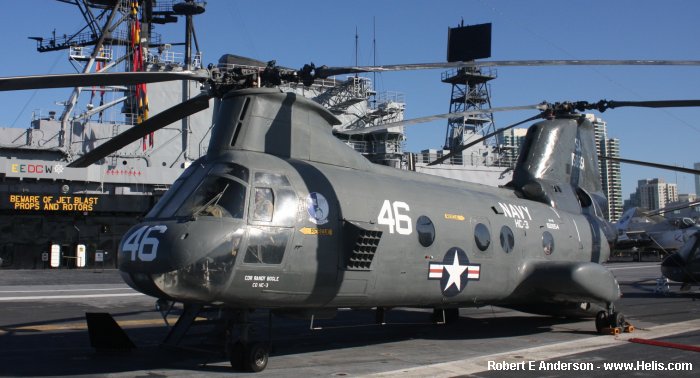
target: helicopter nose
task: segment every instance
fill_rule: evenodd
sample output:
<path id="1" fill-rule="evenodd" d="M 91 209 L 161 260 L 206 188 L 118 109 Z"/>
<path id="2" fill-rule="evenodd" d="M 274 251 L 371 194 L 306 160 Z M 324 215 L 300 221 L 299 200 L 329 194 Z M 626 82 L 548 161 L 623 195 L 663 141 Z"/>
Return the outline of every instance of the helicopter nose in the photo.
<path id="1" fill-rule="evenodd" d="M 199 220 L 182 221 L 148 222 L 139 224 L 130 229 L 122 239 L 119 249 L 119 267 L 122 271 L 132 273 L 163 273 L 179 269 L 188 266 L 212 253 L 217 254 L 218 250 L 228 248 L 229 253 L 234 234 L 241 227 L 231 222 L 224 222 L 215 220 L 197 219 Z"/>
<path id="2" fill-rule="evenodd" d="M 684 282 L 686 277 L 685 270 L 685 262 L 681 256 L 677 252 L 668 256 L 662 261 L 661 268 L 662 275 L 671 280 L 679 282 Z"/>
<path id="3" fill-rule="evenodd" d="M 214 218 L 210 219 L 201 219 L 183 221 L 179 220 L 150 222 L 139 224 L 130 229 L 122 240 L 119 250 L 119 268 L 125 281 L 137 290 L 152 296 L 182 299 L 184 293 L 192 291 L 185 288 L 206 287 L 214 288 L 222 285 L 225 279 L 217 276 L 217 272 L 231 272 L 236 256 L 238 247 L 243 230 L 243 225 L 236 221 L 226 221 Z"/>
<path id="4" fill-rule="evenodd" d="M 184 221 L 180 220 L 146 222 L 135 226 L 127 232 L 119 247 L 119 269 L 125 282 L 134 289 L 151 296 L 181 301 L 190 299 L 211 300 L 223 289 L 230 278 L 231 274 L 245 226 L 242 221 L 202 217 L 198 219 Z"/>

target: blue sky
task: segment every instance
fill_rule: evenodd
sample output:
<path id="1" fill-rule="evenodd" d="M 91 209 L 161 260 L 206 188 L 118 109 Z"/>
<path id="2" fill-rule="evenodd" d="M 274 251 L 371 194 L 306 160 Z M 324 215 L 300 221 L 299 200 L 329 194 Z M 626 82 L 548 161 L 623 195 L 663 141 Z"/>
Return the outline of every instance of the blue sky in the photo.
<path id="1" fill-rule="evenodd" d="M 445 60 L 447 28 L 458 24 L 463 17 L 465 24 L 493 22 L 492 59 L 700 59 L 700 21 L 700 1 L 543 1 L 492 1 L 488 0 L 460 1 L 293 1 L 271 0 L 260 2 L 229 0 L 208 0 L 206 13 L 194 21 L 205 62 L 215 62 L 225 52 L 268 60 L 275 59 L 281 65 L 297 68 L 308 62 L 335 66 L 355 64 L 355 29 L 359 34 L 359 64 L 372 65 L 372 24 L 376 22 L 377 64 L 437 62 Z M 498 68 L 498 77 L 491 85 L 493 106 L 530 105 L 541 101 L 693 99 L 700 98 L 700 67 L 665 68 L 651 67 L 551 67 L 517 68 Z M 30 36 L 49 36 L 55 27 L 58 35 L 77 31 L 82 25 L 82 17 L 75 6 L 50 0 L 24 0 L 7 3 L 0 15 L 0 41 L 5 48 L 0 63 L 0 76 L 75 72 L 68 63 L 66 52 L 38 53 Z M 700 109 L 645 110 L 625 108 L 606 112 L 600 116 L 608 122 L 608 136 L 620 138 L 622 157 L 688 167 L 700 159 L 697 147 L 700 140 Z M 447 112 L 449 108 L 450 86 L 440 82 L 440 70 L 417 72 L 385 73 L 377 76 L 376 90 L 403 92 L 407 103 L 406 117 L 411 118 Z M 66 100 L 70 90 L 0 92 L 0 126 L 27 127 L 34 109 L 59 109 L 53 102 Z M 694 191 L 693 176 L 666 172 L 655 169 L 622 165 L 624 195 L 634 190 L 637 179 L 659 177 L 678 183 L 681 194 Z M 443 146 L 446 125 L 444 121 L 408 127 L 407 149 L 412 151 Z M 182 41 L 184 21 L 162 27 L 157 30 L 174 42 Z M 527 111 L 496 115 L 496 126 L 505 126 L 534 114 Z"/>

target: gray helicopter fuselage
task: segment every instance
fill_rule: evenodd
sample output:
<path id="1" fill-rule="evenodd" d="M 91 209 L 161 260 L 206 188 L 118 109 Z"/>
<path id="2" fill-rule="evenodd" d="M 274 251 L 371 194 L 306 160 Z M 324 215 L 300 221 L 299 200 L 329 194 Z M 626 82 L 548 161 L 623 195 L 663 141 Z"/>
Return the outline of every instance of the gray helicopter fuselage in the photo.
<path id="1" fill-rule="evenodd" d="M 208 155 L 192 164 L 144 220 L 125 235 L 119 250 L 120 267 L 127 283 L 146 294 L 186 302 L 214 303 L 239 308 L 320 308 L 394 306 L 457 307 L 491 304 L 610 302 L 619 297 L 619 287 L 610 273 L 598 264 L 608 258 L 609 250 L 598 225 L 576 205 L 560 210 L 546 203 L 521 198 L 513 189 L 495 188 L 374 165 L 332 136 L 329 129 L 313 129 L 315 124 L 328 126 L 327 114 L 310 102 L 286 100 L 267 102 L 266 96 L 290 96 L 265 91 L 251 100 L 229 99 L 236 102 L 221 107 L 218 123 L 228 122 L 232 125 L 214 129 Z"/>

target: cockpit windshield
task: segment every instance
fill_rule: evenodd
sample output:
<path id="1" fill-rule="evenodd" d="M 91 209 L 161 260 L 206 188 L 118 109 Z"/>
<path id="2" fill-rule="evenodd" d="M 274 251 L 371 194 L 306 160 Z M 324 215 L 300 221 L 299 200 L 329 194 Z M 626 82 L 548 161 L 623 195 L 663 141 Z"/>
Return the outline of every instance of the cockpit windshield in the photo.
<path id="1" fill-rule="evenodd" d="M 187 217 L 204 216 L 236 218 L 242 219 L 244 215 L 248 175 L 248 170 L 237 164 L 217 164 L 212 167 L 198 164 L 198 168 L 190 172 L 191 167 L 174 183 L 172 187 L 148 214 L 147 218 Z"/>
<path id="2" fill-rule="evenodd" d="M 700 232 L 697 232 L 692 235 L 688 237 L 688 238 L 682 247 L 677 252 L 680 257 L 685 261 L 689 261 L 698 255 L 698 250 L 700 247 Z"/>
<path id="3" fill-rule="evenodd" d="M 242 219 L 244 214 L 246 189 L 244 185 L 230 177 L 214 175 L 209 175 L 201 184 L 194 193 L 187 198 L 177 211 L 175 215 L 179 217 L 196 216 L 211 216 L 220 218 L 229 217 Z"/>

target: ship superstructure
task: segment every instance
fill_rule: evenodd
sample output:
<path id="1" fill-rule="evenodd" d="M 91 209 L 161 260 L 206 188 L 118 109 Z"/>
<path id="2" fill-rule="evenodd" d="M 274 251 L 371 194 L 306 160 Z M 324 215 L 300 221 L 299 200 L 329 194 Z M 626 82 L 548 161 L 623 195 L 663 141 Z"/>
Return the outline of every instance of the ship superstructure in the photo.
<path id="1" fill-rule="evenodd" d="M 87 168 L 67 168 L 66 164 L 137 123 L 200 92 L 199 83 L 179 82 L 164 82 L 124 87 L 75 88 L 70 94 L 61 113 L 35 114 L 28 129 L 0 128 L 0 254 L 2 267 L 25 268 L 48 266 L 92 266 L 96 260 L 104 266 L 115 266 L 114 258 L 121 235 L 159 198 L 190 163 L 206 152 L 211 124 L 212 111 L 208 110 L 173 124 Z M 203 10 L 203 3 L 187 2 L 184 6 L 172 1 L 97 1 L 77 0 L 65 2 L 76 6 L 86 21 L 85 27 L 75 33 L 36 38 L 38 52 L 64 51 L 72 64 L 83 72 L 193 70 L 201 69 L 201 55 L 175 52 L 154 30 L 154 24 L 176 21 L 177 16 L 189 19 Z M 187 41 L 191 34 L 191 23 L 187 22 Z"/>
<path id="2" fill-rule="evenodd" d="M 68 168 L 67 164 L 146 118 L 200 93 L 200 84 L 176 81 L 126 87 L 77 88 L 71 92 L 63 113 L 36 114 L 28 129 L 0 128 L 0 267 L 9 268 L 116 266 L 116 252 L 121 236 L 157 201 L 189 164 L 206 153 L 209 141 L 214 104 L 204 111 L 170 125 L 86 168 Z M 168 22 L 181 15 L 188 19 L 204 10 L 204 3 L 161 1 L 75 1 L 92 31 L 37 39 L 37 51 L 42 52 L 64 50 L 73 64 L 81 64 L 83 72 L 103 72 L 120 68 L 129 71 L 170 71 L 202 69 L 201 54 L 192 52 L 188 42 L 183 53 L 176 52 L 153 29 L 154 24 Z M 327 107 L 343 121 L 339 128 L 355 128 L 403 119 L 404 102 L 399 94 L 376 94 L 369 79 L 357 77 L 333 80 L 318 80 L 310 86 L 287 84 L 281 88 L 309 97 Z M 403 127 L 364 135 L 346 141 L 374 161 L 399 167 L 403 154 Z M 225 55 L 219 60 L 218 69 L 261 69 L 261 64 L 235 59 L 233 55 Z M 191 20 L 185 24 L 187 41 L 192 37 Z"/>
<path id="3" fill-rule="evenodd" d="M 145 214 L 192 162 L 205 154 L 208 146 L 215 103 L 207 109 L 168 126 L 86 168 L 68 168 L 67 164 L 147 118 L 199 94 L 201 90 L 199 82 L 173 81 L 124 87 L 74 88 L 62 113 L 35 114 L 28 129 L 0 128 L 0 268 L 80 267 L 116 267 L 116 252 L 122 235 Z M 89 33 L 81 32 L 60 37 L 36 38 L 38 52 L 64 50 L 75 65 L 82 65 L 82 72 L 203 70 L 201 53 L 192 51 L 192 17 L 204 11 L 204 3 L 185 1 L 76 0 L 68 3 L 76 5 L 88 23 Z M 493 185 L 505 183 L 509 178 L 500 167 L 489 167 L 482 158 L 470 163 L 464 160 L 432 167 L 425 166 L 431 159 L 430 152 L 415 155 L 404 152 L 405 133 L 402 125 L 379 131 L 347 135 L 346 131 L 402 121 L 406 104 L 403 95 L 395 92 L 375 92 L 371 79 L 360 76 L 350 76 L 343 78 L 317 80 L 309 85 L 298 83 L 283 83 L 280 88 L 312 99 L 327 108 L 343 122 L 333 130 L 336 136 L 375 163 Z M 154 29 L 154 25 L 171 22 L 178 17 L 185 17 L 185 52 L 176 52 Z M 263 70 L 268 63 L 232 55 L 225 55 L 209 70 Z M 475 155 L 471 149 L 462 156 Z"/>

